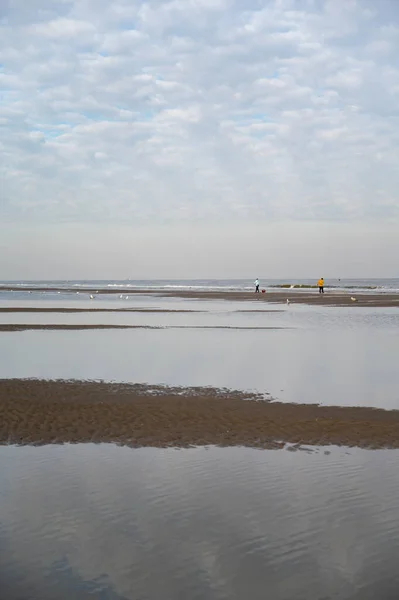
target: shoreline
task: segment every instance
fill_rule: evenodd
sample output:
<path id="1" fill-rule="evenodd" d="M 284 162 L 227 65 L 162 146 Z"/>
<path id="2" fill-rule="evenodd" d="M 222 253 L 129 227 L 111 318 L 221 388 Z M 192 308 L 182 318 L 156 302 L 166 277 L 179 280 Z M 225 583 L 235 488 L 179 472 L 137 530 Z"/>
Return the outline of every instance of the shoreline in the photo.
<path id="1" fill-rule="evenodd" d="M 107 442 L 134 447 L 183 447 L 214 445 L 277 449 L 292 444 L 299 446 L 324 446 L 333 445 L 373 449 L 399 448 L 399 410 L 387 410 L 364 407 L 342 407 L 284 403 L 267 400 L 259 394 L 205 387 L 191 388 L 179 388 L 133 384 L 80 381 L 12 379 L 1 379 L 0 384 L 0 444 L 37 445 L 90 442 L 95 443 Z"/>
<path id="2" fill-rule="evenodd" d="M 399 293 L 352 292 L 339 292 L 327 289 L 325 293 L 321 295 L 317 290 L 282 289 L 256 294 L 252 291 L 211 291 L 134 289 L 124 288 L 99 290 L 94 288 L 89 288 L 78 291 L 83 298 L 85 294 L 94 294 L 112 296 L 120 295 L 161 297 L 201 300 L 246 301 L 252 301 L 262 303 L 286 303 L 287 299 L 292 303 L 311 305 L 317 305 L 337 307 L 344 306 L 391 307 L 399 307 Z M 17 292 L 58 292 L 76 295 L 76 288 L 65 288 L 53 287 L 49 288 L 25 287 Z M 0 287 L 0 291 L 16 291 L 12 286 Z M 357 301 L 352 301 L 350 297 L 355 297 Z"/>

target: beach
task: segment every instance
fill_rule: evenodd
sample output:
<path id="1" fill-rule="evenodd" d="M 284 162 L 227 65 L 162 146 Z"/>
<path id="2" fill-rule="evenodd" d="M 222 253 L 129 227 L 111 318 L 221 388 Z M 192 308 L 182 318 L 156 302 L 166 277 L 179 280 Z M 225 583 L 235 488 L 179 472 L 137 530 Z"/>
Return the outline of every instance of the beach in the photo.
<path id="1" fill-rule="evenodd" d="M 207 290 L 176 288 L 172 290 L 167 288 L 139 288 L 125 287 L 121 285 L 116 288 L 100 288 L 86 286 L 80 293 L 93 294 L 117 298 L 121 295 L 125 296 L 178 298 L 192 300 L 239 302 L 253 301 L 261 304 L 266 303 L 278 304 L 286 303 L 287 299 L 292 303 L 319 306 L 342 306 L 399 307 L 399 294 L 389 292 L 381 293 L 370 290 L 366 291 L 338 291 L 334 289 L 330 289 L 326 286 L 324 294 L 319 294 L 318 289 L 297 289 L 288 287 L 283 289 L 269 289 L 266 293 L 243 290 L 238 291 L 232 290 Z M 26 285 L 23 289 L 24 293 L 34 292 L 71 294 L 76 294 L 76 288 L 65 286 L 60 287 L 55 285 L 43 287 Z M 0 289 L 5 292 L 15 292 L 15 286 L 5 286 Z"/>
<path id="2" fill-rule="evenodd" d="M 292 303 L 303 304 L 307 305 L 340 307 L 338 306 L 367 306 L 382 307 L 399 306 L 399 294 L 386 294 L 366 293 L 360 294 L 342 293 L 331 291 L 327 288 L 324 294 L 319 294 L 317 290 L 310 291 L 304 291 L 288 289 L 256 294 L 252 292 L 196 292 L 192 291 L 170 292 L 165 293 L 165 295 L 175 297 L 209 300 L 242 301 L 253 301 L 261 304 L 266 303 L 279 304 L 286 303 L 287 299 Z M 355 297 L 355 302 L 350 298 Z"/>
<path id="3" fill-rule="evenodd" d="M 398 510 L 399 390 L 398 367 L 399 294 L 390 288 L 368 289 L 327 289 L 323 297 L 314 289 L 268 289 L 264 294 L 234 287 L 236 282 L 201 282 L 201 290 L 183 282 L 173 287 L 124 286 L 123 282 L 52 282 L 28 284 L 0 287 L 0 465 L 2 480 L 0 499 L 1 593 L 7 600 L 104 597 L 115 599 L 203 598 L 264 600 L 266 590 L 276 599 L 357 598 L 396 597 L 395 558 L 399 547 Z"/>

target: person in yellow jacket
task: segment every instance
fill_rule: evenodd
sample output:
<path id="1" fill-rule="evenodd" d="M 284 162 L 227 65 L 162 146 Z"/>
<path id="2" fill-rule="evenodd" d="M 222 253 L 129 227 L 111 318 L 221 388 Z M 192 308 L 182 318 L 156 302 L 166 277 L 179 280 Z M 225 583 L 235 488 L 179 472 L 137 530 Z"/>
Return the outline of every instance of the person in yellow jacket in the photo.
<path id="1" fill-rule="evenodd" d="M 319 289 L 319 293 L 324 293 L 324 279 L 323 277 L 319 279 L 318 284 L 317 284 Z"/>

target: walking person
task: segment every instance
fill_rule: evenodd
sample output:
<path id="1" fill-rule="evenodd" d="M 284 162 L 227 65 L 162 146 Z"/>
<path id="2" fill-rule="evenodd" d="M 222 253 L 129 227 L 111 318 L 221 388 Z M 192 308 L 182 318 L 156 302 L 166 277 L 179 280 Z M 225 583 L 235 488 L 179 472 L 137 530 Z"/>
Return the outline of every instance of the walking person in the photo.
<path id="1" fill-rule="evenodd" d="M 324 294 L 324 277 L 320 278 L 317 285 L 318 285 L 320 295 L 322 293 Z"/>
<path id="2" fill-rule="evenodd" d="M 255 283 L 255 292 L 258 293 L 259 293 L 260 289 L 259 291 L 259 281 L 257 278 L 254 283 Z"/>

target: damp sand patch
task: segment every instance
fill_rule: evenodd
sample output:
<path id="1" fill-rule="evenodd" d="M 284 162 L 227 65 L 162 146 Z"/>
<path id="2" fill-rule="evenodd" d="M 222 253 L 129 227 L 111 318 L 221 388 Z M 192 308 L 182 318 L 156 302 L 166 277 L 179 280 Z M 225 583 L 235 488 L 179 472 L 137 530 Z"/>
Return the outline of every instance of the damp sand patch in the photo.
<path id="1" fill-rule="evenodd" d="M 258 448 L 284 448 L 286 444 L 313 446 L 339 445 L 366 448 L 399 448 L 399 411 L 357 407 L 345 407 L 276 403 L 263 395 L 232 390 L 203 387 L 184 388 L 133 384 L 123 384 L 87 381 L 4 379 L 0 381 L 0 443 L 5 444 L 39 445 L 59 443 L 108 442 L 135 447 L 150 446 L 154 447 L 227 446 L 244 446 Z"/>

